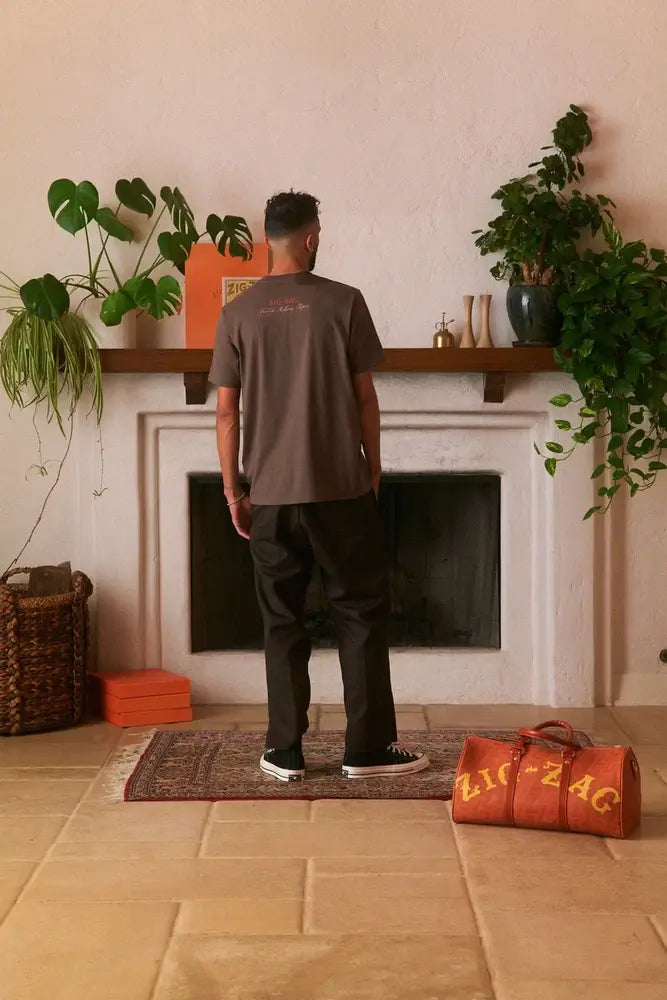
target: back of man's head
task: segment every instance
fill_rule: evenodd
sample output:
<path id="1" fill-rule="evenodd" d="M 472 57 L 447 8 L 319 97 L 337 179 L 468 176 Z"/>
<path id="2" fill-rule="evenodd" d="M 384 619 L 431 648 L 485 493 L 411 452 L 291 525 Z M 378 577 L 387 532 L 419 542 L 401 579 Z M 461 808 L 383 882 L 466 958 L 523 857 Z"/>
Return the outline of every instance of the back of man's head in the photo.
<path id="1" fill-rule="evenodd" d="M 276 194 L 267 201 L 265 212 L 265 231 L 267 239 L 271 242 L 283 240 L 304 230 L 315 223 L 318 219 L 319 200 L 313 196 L 304 192 L 289 191 Z"/>

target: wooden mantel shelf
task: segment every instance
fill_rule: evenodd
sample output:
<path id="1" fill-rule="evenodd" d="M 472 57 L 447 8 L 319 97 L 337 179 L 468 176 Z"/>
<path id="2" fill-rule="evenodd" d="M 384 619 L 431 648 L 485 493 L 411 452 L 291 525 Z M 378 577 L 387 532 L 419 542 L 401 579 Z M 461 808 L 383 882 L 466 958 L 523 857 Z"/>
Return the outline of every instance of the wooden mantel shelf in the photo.
<path id="1" fill-rule="evenodd" d="M 516 373 L 552 372 L 559 370 L 552 348 L 527 347 L 523 348 L 486 348 L 464 349 L 403 348 L 387 349 L 385 361 L 378 371 L 408 373 L 478 373 L 484 375 L 484 402 L 503 403 L 506 375 Z M 209 349 L 100 349 L 101 364 L 103 373 L 181 373 L 184 377 L 187 404 L 202 404 L 206 402 L 208 389 L 207 376 L 210 366 L 212 353 Z"/>

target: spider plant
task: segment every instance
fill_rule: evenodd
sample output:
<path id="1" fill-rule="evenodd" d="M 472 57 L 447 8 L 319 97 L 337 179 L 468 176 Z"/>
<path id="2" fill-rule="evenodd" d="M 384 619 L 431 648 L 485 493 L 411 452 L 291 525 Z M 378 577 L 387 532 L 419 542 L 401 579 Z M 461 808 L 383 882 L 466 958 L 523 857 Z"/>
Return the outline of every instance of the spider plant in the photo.
<path id="1" fill-rule="evenodd" d="M 47 274 L 20 287 L 5 275 L 10 284 L 1 286 L 6 298 L 19 298 L 23 305 L 5 307 L 12 318 L 0 341 L 0 381 L 11 403 L 22 408 L 41 403 L 45 403 L 48 421 L 55 418 L 60 429 L 64 433 L 62 400 L 67 399 L 68 409 L 66 416 L 72 415 L 85 391 L 89 388 L 92 398 L 91 408 L 99 424 L 102 415 L 103 401 L 99 355 L 93 331 L 84 318 L 70 310 L 69 293 L 53 275 Z"/>

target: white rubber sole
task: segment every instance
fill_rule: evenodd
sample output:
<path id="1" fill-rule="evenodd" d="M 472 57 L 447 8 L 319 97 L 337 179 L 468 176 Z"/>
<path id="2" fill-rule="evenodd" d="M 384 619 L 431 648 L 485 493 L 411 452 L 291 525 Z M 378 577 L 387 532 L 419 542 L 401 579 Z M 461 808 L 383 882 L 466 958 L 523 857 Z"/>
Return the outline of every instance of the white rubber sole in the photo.
<path id="1" fill-rule="evenodd" d="M 421 772 L 430 766 L 430 760 L 425 754 L 416 761 L 404 764 L 392 765 L 355 767 L 343 765 L 342 772 L 344 777 L 351 778 L 382 777 L 390 777 L 398 775 L 406 775 Z"/>
<path id="2" fill-rule="evenodd" d="M 286 782 L 301 781 L 305 776 L 305 770 L 296 770 L 281 768 L 274 764 L 268 761 L 262 756 L 260 759 L 260 768 L 262 772 L 275 778 L 280 781 Z"/>

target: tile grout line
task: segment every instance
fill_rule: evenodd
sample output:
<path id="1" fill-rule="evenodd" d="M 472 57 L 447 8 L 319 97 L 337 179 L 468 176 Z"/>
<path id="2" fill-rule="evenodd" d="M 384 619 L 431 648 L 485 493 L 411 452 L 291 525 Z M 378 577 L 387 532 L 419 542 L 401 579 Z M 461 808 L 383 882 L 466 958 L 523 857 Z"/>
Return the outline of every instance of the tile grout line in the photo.
<path id="1" fill-rule="evenodd" d="M 474 922 L 477 930 L 477 934 L 482 954 L 486 968 L 493 997 L 497 998 L 496 979 L 490 961 L 481 925 L 480 916 L 470 888 L 461 844 L 454 831 L 455 824 L 450 814 L 450 822 L 452 829 L 452 834 L 465 888 L 465 892 L 471 908 Z"/>
<path id="2" fill-rule="evenodd" d="M 173 921 L 166 943 L 163 953 L 158 964 L 154 982 L 148 996 L 148 1000 L 153 1000 L 157 991 L 166 959 L 171 946 L 175 937 L 175 930 L 181 911 L 183 905 L 183 901 L 175 901 L 175 913 Z"/>
<path id="3" fill-rule="evenodd" d="M 302 897 L 302 910 L 301 933 L 304 936 L 307 932 L 307 927 L 310 922 L 312 907 L 311 888 L 313 880 L 313 858 L 305 858 L 304 883 Z"/>
<path id="4" fill-rule="evenodd" d="M 649 914 L 647 918 L 653 929 L 663 949 L 667 950 L 667 938 L 663 937 L 662 933 L 658 927 L 657 920 L 654 916 Z"/>
<path id="5" fill-rule="evenodd" d="M 203 856 L 202 852 L 204 848 L 210 832 L 211 827 L 213 824 L 213 815 L 215 803 L 211 802 L 203 823 L 201 833 L 199 840 L 199 845 L 196 856 L 196 859 L 201 859 Z"/>

